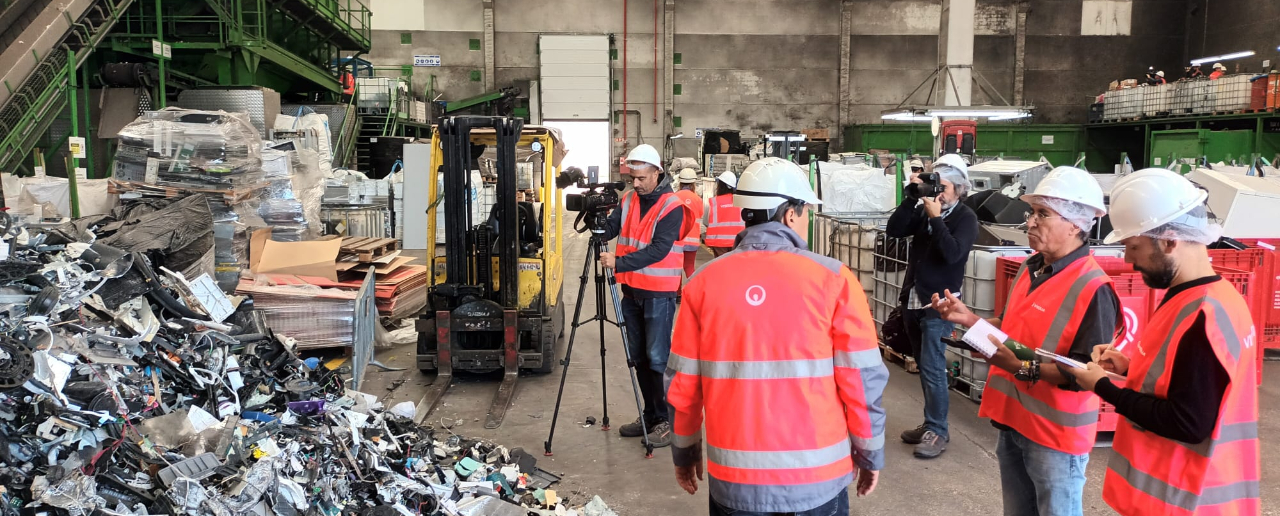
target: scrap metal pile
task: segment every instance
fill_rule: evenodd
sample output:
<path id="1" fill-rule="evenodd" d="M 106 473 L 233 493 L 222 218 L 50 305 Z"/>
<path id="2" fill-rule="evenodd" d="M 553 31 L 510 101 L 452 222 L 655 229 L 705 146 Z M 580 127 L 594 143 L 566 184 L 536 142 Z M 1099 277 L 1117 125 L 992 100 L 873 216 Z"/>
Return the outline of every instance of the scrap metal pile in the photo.
<path id="1" fill-rule="evenodd" d="M 194 208 L 182 200 L 162 202 L 56 228 L 10 228 L 0 213 L 0 250 L 8 247 L 8 258 L 0 262 L 0 516 L 189 514 L 215 516 L 262 515 L 481 515 L 572 514 L 549 487 L 559 478 L 537 468 L 529 454 L 412 423 L 412 405 L 384 409 L 374 396 L 347 389 L 344 368 L 329 369 L 314 358 L 300 359 L 291 338 L 273 333 L 249 299 L 231 300 L 217 290 L 204 266 L 212 238 L 153 227 L 129 229 L 132 223 Z M 598 497 L 581 510 L 584 515 L 613 515 Z M 149 233 L 149 238 L 126 238 L 128 230 Z M 191 281 L 173 269 L 189 271 Z"/>

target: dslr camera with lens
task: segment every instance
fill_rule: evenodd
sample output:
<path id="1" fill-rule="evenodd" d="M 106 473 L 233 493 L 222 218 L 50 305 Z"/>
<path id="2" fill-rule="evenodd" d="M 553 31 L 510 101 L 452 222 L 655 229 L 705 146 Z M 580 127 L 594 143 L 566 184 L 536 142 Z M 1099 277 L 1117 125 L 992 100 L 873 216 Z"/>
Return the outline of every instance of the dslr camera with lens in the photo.
<path id="1" fill-rule="evenodd" d="M 922 173 L 917 176 L 921 181 L 921 183 L 911 183 L 904 187 L 904 194 L 913 199 L 936 197 L 946 191 L 946 187 L 941 184 L 941 179 L 939 174 L 935 172 L 933 173 Z"/>

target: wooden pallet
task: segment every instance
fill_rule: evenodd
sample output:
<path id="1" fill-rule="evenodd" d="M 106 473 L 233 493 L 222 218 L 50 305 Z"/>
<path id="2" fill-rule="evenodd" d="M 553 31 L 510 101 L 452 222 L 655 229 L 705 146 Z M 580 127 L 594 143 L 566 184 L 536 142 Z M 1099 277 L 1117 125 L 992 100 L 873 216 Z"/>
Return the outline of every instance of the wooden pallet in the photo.
<path id="1" fill-rule="evenodd" d="M 884 345 L 881 345 L 882 354 L 886 362 L 895 363 L 909 373 L 915 374 L 919 372 L 915 359 L 912 357 L 901 354 Z"/>
<path id="2" fill-rule="evenodd" d="M 108 192 L 113 194 L 134 193 L 153 198 L 180 198 L 195 194 L 200 194 L 210 196 L 221 196 L 226 204 L 236 204 L 254 197 L 258 192 L 266 187 L 266 183 L 230 189 L 205 188 L 156 184 L 109 179 Z"/>
<path id="3" fill-rule="evenodd" d="M 377 259 L 397 250 L 399 244 L 397 240 L 392 238 L 350 237 L 344 238 L 340 247 L 340 252 L 355 256 L 359 261 L 366 262 Z"/>

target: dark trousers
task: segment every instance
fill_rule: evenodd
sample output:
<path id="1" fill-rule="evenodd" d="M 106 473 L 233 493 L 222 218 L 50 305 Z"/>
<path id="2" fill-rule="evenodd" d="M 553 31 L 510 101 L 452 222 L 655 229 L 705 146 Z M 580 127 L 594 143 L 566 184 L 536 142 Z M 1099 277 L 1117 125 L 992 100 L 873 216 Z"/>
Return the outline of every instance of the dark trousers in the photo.
<path id="1" fill-rule="evenodd" d="M 624 296 L 621 303 L 628 343 L 628 353 L 635 364 L 637 378 L 645 404 L 644 415 L 646 421 L 655 424 L 660 421 L 671 421 L 672 411 L 667 403 L 663 378 L 671 347 L 671 341 L 677 305 L 675 298 L 638 299 Z"/>
<path id="2" fill-rule="evenodd" d="M 710 516 L 849 516 L 849 497 L 847 488 L 836 495 L 836 497 L 813 509 L 791 513 L 768 513 L 762 512 L 740 511 L 725 507 L 717 503 L 714 498 L 710 498 Z"/>

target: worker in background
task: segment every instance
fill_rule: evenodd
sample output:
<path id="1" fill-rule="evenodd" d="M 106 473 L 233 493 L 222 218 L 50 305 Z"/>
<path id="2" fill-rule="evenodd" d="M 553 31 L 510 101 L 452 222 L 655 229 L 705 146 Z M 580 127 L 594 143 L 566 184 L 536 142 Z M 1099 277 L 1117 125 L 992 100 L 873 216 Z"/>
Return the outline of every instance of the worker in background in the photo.
<path id="1" fill-rule="evenodd" d="M 1123 417 L 1116 430 L 1103 489 L 1103 500 L 1121 515 L 1261 515 L 1259 483 L 1261 455 L 1258 437 L 1257 335 L 1247 303 L 1238 291 L 1216 273 L 1205 246 L 1218 240 L 1222 228 L 1209 222 L 1205 202 L 1208 194 L 1180 175 L 1163 169 L 1144 169 L 1119 180 L 1111 193 L 1111 220 L 1114 230 L 1105 240 L 1108 244 L 1119 242 L 1125 246 L 1125 259 L 1141 273 L 1147 286 L 1166 292 L 1139 339 L 1122 351 L 1108 344 L 1096 348 L 1086 370 L 1068 369 L 1083 388 L 1094 391 Z M 1128 376 L 1125 387 L 1118 387 L 1106 373 Z"/>
<path id="2" fill-rule="evenodd" d="M 704 242 L 711 250 L 714 256 L 718 257 L 730 251 L 735 246 L 735 239 L 745 226 L 743 222 L 740 209 L 733 204 L 733 194 L 738 178 L 732 171 L 726 171 L 717 176 L 716 187 L 716 196 L 712 199 L 706 214 L 706 231 Z"/>
<path id="3" fill-rule="evenodd" d="M 1226 72 L 1226 67 L 1221 63 L 1215 63 L 1213 66 L 1213 71 L 1210 73 L 1209 78 L 1211 80 L 1216 80 L 1222 77 Z"/>
<path id="4" fill-rule="evenodd" d="M 908 174 L 916 175 L 920 174 L 924 172 L 924 164 L 922 160 L 918 158 L 913 158 L 908 161 L 909 170 Z"/>
<path id="5" fill-rule="evenodd" d="M 663 380 L 671 345 L 671 337 L 677 305 L 675 296 L 680 288 L 684 248 L 682 242 L 683 205 L 671 188 L 671 178 L 663 172 L 659 153 L 653 146 L 642 144 L 631 150 L 627 158 L 633 190 L 624 194 L 619 207 L 610 213 L 604 239 L 618 238 L 616 253 L 600 253 L 600 262 L 604 267 L 614 269 L 623 294 L 621 304 L 627 336 L 628 352 L 636 367 L 636 374 L 645 406 L 641 420 L 620 426 L 620 434 L 625 437 L 642 437 L 646 427 L 649 431 L 648 439 L 656 448 L 670 445 L 670 411 L 665 398 Z"/>
<path id="6" fill-rule="evenodd" d="M 1167 84 L 1165 77 L 1165 73 L 1161 70 L 1156 72 L 1155 77 L 1156 81 L 1155 85 L 1162 85 Z"/>
<path id="7" fill-rule="evenodd" d="M 809 252 L 803 235 L 808 231 L 810 205 L 821 204 L 798 165 L 770 156 L 746 167 L 733 200 L 747 224 L 734 251 L 703 266 L 689 282 L 676 324 L 673 348 L 665 378 L 675 415 L 673 458 L 679 485 L 693 495 L 703 477 L 703 427 L 705 422 L 705 456 L 710 477 L 710 514 L 745 516 L 782 514 L 805 516 L 849 515 L 848 485 L 856 479 L 858 497 L 872 493 L 884 463 L 884 412 L 880 402 L 889 374 L 881 359 L 867 300 L 855 275 L 839 261 Z"/>
<path id="8" fill-rule="evenodd" d="M 342 101 L 345 102 L 349 101 L 354 94 L 355 90 L 355 79 L 353 74 L 349 70 L 344 68 L 341 74 L 342 94 Z"/>
<path id="9" fill-rule="evenodd" d="M 1184 78 L 1191 79 L 1195 79 L 1200 78 L 1205 76 L 1201 68 L 1201 64 L 1195 64 L 1185 69 Z"/>
<path id="10" fill-rule="evenodd" d="M 1160 84 L 1159 79 L 1154 70 L 1148 70 L 1145 75 L 1145 85 L 1156 85 Z"/>
<path id="11" fill-rule="evenodd" d="M 917 458 L 935 458 L 945 451 L 949 436 L 947 421 L 949 398 L 945 344 L 940 339 L 951 336 L 954 326 L 929 305 L 933 293 L 948 290 L 954 293 L 960 292 L 967 260 L 978 231 L 978 219 L 973 210 L 961 202 L 971 187 L 967 174 L 967 165 L 959 155 L 948 154 L 938 158 L 933 165 L 933 172 L 939 176 L 939 184 L 946 189 L 934 197 L 915 198 L 907 194 L 887 222 L 886 235 L 892 238 L 913 237 L 899 301 L 907 324 L 918 326 L 920 333 L 916 355 L 924 397 L 924 424 L 900 434 L 904 443 L 915 445 L 914 454 Z M 913 174 L 909 181 L 922 183 L 921 175 Z"/>
<path id="12" fill-rule="evenodd" d="M 1015 342 L 1034 348 L 1040 348 L 1088 363 L 1094 346 L 1113 342 L 1121 316 L 1119 300 L 1109 278 L 1092 256 L 1086 239 L 1097 218 L 1105 214 L 1104 195 L 1096 180 L 1083 170 L 1058 166 L 1040 181 L 1032 194 L 1021 196 L 1032 207 L 1026 218 L 1029 246 L 1035 251 L 1017 272 L 1001 320 L 989 319 Z M 1098 398 L 1082 388 L 1054 361 L 1019 360 L 1010 348 L 998 344 L 996 354 L 986 359 L 991 365 L 979 413 L 1000 430 L 997 449 L 1005 516 L 1082 516 L 1085 473 L 1095 439 L 1099 407 Z M 970 328 L 979 321 L 950 291 L 933 296 L 933 306 L 945 319 Z"/>
<path id="13" fill-rule="evenodd" d="M 696 256 L 701 244 L 701 229 L 698 223 L 703 217 L 704 203 L 698 192 L 698 185 L 701 181 L 696 171 L 691 168 L 684 168 L 678 175 L 679 190 L 675 193 L 682 202 L 686 210 L 684 215 L 688 218 L 683 225 L 689 228 L 681 241 L 684 247 L 683 267 L 686 278 L 691 277 L 696 269 Z M 676 302 L 680 302 L 681 297 L 678 293 Z"/>

